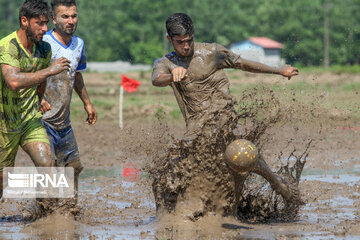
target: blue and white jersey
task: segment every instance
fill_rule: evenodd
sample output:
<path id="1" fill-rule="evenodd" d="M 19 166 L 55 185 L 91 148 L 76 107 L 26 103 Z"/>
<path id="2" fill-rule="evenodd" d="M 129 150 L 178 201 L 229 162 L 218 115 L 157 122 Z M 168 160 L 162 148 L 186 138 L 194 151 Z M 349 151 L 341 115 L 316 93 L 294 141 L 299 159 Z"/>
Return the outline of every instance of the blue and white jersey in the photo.
<path id="1" fill-rule="evenodd" d="M 51 110 L 47 111 L 43 116 L 43 120 L 49 125 L 55 129 L 60 130 L 70 126 L 70 105 L 75 79 L 76 72 L 81 72 L 86 70 L 87 65 L 84 47 L 84 41 L 80 38 L 76 36 L 73 36 L 67 46 L 58 41 L 53 34 L 53 29 L 44 35 L 43 40 L 47 42 L 51 45 L 52 54 L 51 61 L 52 62 L 59 58 L 64 57 L 68 59 L 71 67 L 70 71 L 64 71 L 57 75 L 48 78 L 46 89 L 43 98 L 51 104 Z"/>

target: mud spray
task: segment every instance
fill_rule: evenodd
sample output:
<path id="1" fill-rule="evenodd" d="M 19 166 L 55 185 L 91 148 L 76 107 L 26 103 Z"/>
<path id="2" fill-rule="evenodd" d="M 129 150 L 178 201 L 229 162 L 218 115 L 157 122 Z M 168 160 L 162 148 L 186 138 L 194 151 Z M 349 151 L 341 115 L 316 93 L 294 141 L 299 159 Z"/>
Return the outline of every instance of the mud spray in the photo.
<path id="1" fill-rule="evenodd" d="M 234 172 L 226 165 L 223 155 L 228 144 L 239 137 L 252 141 L 261 150 L 262 146 L 269 141 L 271 136 L 266 133 L 269 127 L 286 122 L 291 116 L 291 108 L 282 106 L 272 90 L 264 88 L 255 88 L 243 93 L 241 99 L 237 101 L 232 101 L 224 107 L 217 109 L 212 109 L 212 113 L 207 118 L 195 138 L 178 140 L 173 140 L 172 144 L 167 151 L 154 157 L 150 172 L 153 179 L 153 190 L 157 208 L 157 220 L 166 219 L 167 222 L 175 219 L 196 222 L 209 216 L 223 217 L 235 217 L 239 220 L 247 222 L 262 222 L 294 219 L 303 203 L 301 200 L 295 201 L 286 201 L 272 189 L 266 181 L 257 175 L 253 174 L 247 174 L 241 175 Z M 309 140 L 307 145 L 299 156 L 295 155 L 296 149 L 287 157 L 287 163 L 282 165 L 283 157 L 279 152 L 277 162 L 280 167 L 277 172 L 288 185 L 298 186 L 302 170 L 308 156 L 311 140 Z M 290 164 L 291 158 L 296 160 Z"/>

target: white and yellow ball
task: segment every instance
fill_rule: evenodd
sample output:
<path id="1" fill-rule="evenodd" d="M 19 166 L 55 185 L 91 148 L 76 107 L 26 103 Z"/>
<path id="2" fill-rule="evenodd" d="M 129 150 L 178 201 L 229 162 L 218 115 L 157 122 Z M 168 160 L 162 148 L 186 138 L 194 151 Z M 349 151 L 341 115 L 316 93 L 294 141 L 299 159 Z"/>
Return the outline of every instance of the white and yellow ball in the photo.
<path id="1" fill-rule="evenodd" d="M 251 142 L 247 140 L 243 139 L 237 139 L 229 144 L 226 149 L 225 154 L 225 160 L 230 168 L 237 172 L 246 172 L 252 170 L 258 158 L 258 151 L 255 145 Z"/>

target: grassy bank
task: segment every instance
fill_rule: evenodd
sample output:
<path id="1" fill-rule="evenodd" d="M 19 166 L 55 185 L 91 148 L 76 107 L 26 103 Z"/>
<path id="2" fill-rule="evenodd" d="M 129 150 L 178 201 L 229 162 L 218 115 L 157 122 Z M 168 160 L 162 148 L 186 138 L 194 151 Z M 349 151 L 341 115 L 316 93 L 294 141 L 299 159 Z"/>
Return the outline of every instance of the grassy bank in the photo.
<path id="1" fill-rule="evenodd" d="M 231 93 L 238 98 L 243 92 L 256 87 L 262 86 L 272 89 L 279 99 L 287 104 L 294 102 L 303 104 L 320 109 L 328 112 L 330 117 L 341 118 L 351 118 L 357 121 L 360 120 L 360 81 L 358 76 L 352 73 L 338 74 L 331 72 L 306 72 L 310 69 L 305 70 L 301 69 L 301 74 L 289 81 L 279 76 L 271 75 L 251 74 L 238 71 L 227 71 L 231 84 Z M 126 74 L 142 82 L 137 92 L 124 94 L 124 103 L 123 107 L 124 121 L 134 121 L 139 122 L 152 121 L 155 115 L 161 112 L 165 112 L 165 118 L 175 124 L 183 124 L 182 116 L 172 91 L 171 87 L 160 88 L 152 86 L 151 81 L 151 73 L 135 73 Z M 84 75 L 88 91 L 92 101 L 99 115 L 99 120 L 114 123 L 118 123 L 119 101 L 119 88 L 121 80 L 121 74 L 107 73 L 102 74 L 96 73 L 88 73 Z M 71 117 L 72 121 L 84 121 L 86 117 L 82 103 L 74 92 L 71 109 Z"/>
<path id="2" fill-rule="evenodd" d="M 332 65 L 327 68 L 323 67 L 315 66 L 309 66 L 305 67 L 300 65 L 295 67 L 300 68 L 302 72 L 313 73 L 325 72 L 329 72 L 337 74 L 344 73 L 354 73 L 352 74 L 360 73 L 360 65 Z"/>

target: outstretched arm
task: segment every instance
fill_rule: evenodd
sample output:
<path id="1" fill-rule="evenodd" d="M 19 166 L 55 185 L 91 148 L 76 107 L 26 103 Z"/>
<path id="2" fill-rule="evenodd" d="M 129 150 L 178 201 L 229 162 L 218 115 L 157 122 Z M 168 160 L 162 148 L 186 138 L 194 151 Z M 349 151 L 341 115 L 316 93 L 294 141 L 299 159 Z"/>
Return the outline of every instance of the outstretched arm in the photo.
<path id="1" fill-rule="evenodd" d="M 84 84 L 83 76 L 82 76 L 81 72 L 77 72 L 76 71 L 74 88 L 76 92 L 84 104 L 84 108 L 88 115 L 86 122 L 88 124 L 94 125 L 96 123 L 97 119 L 97 113 L 93 107 L 93 106 L 90 101 L 86 88 Z"/>
<path id="2" fill-rule="evenodd" d="M 55 75 L 61 72 L 70 68 L 70 61 L 65 58 L 60 58 L 53 62 L 48 68 L 32 73 L 25 73 L 20 71 L 20 68 L 14 67 L 10 65 L 4 64 L 1 65 L 2 74 L 3 74 L 5 81 L 11 90 L 16 91 L 20 89 L 27 88 L 34 86 L 43 82 L 50 76 Z"/>
<path id="3" fill-rule="evenodd" d="M 282 75 L 282 76 L 290 78 L 299 74 L 299 73 L 298 69 L 288 65 L 286 65 L 281 68 L 275 68 L 261 63 L 248 60 L 241 58 L 237 60 L 237 68 L 246 71 L 256 73 L 266 73 Z"/>

